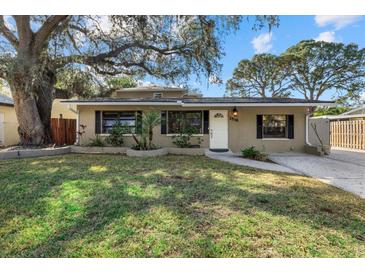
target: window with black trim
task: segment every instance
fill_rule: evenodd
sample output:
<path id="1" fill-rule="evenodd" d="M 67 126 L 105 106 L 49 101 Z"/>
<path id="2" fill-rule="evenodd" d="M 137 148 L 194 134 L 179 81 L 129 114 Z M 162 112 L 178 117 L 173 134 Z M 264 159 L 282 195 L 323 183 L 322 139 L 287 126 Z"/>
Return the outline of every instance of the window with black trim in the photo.
<path id="1" fill-rule="evenodd" d="M 262 115 L 262 138 L 288 138 L 288 130 L 287 115 Z"/>
<path id="2" fill-rule="evenodd" d="M 167 132 L 169 134 L 176 134 L 180 133 L 183 129 L 187 127 L 194 128 L 197 135 L 198 134 L 202 134 L 203 132 L 203 118 L 202 111 L 168 111 L 167 116 L 168 123 Z"/>
<path id="3" fill-rule="evenodd" d="M 163 97 L 162 93 L 153 93 L 153 97 L 156 98 L 162 98 Z"/>
<path id="4" fill-rule="evenodd" d="M 133 111 L 125 111 L 121 112 L 113 111 L 103 111 L 102 114 L 102 133 L 107 134 L 108 134 L 115 124 L 118 122 L 122 125 L 128 128 L 127 133 L 136 133 L 136 127 L 137 113 Z"/>

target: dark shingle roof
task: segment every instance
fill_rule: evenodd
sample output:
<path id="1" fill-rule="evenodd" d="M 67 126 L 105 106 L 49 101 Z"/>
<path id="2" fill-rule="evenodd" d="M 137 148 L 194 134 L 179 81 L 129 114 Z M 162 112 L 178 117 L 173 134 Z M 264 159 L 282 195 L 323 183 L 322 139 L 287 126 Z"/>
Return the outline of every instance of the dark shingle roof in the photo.
<path id="1" fill-rule="evenodd" d="M 295 98 L 272 98 L 266 97 L 268 98 L 252 97 L 248 98 L 234 97 L 204 97 L 202 98 L 198 98 L 184 99 L 184 103 L 203 103 L 201 104 L 208 103 L 206 104 L 213 103 L 247 103 L 247 104 L 252 103 L 268 103 L 266 104 L 275 103 L 294 103 L 292 104 L 299 103 L 333 103 L 333 101 L 326 101 L 310 100 Z"/>
<path id="2" fill-rule="evenodd" d="M 4 95 L 0 94 L 0 105 L 2 105 L 13 106 L 14 104 L 14 103 L 13 99 Z"/>
<path id="3" fill-rule="evenodd" d="M 135 98 L 129 99 L 123 98 L 95 98 L 89 99 L 67 100 L 61 102 L 78 103 L 110 103 L 108 102 L 134 103 L 132 102 L 139 103 L 143 102 L 146 103 L 150 102 L 153 103 L 182 103 L 187 105 L 190 104 L 262 104 L 260 103 L 269 104 L 296 104 L 311 103 L 328 104 L 335 103 L 332 101 L 308 100 L 304 99 L 294 98 L 251 98 L 229 97 L 203 97 L 199 98 Z"/>

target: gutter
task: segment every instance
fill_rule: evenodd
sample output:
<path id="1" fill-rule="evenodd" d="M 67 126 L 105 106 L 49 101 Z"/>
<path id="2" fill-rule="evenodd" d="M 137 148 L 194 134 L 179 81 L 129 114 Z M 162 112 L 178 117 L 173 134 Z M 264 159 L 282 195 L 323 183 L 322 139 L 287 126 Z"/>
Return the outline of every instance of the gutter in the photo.
<path id="1" fill-rule="evenodd" d="M 305 143 L 309 146 L 313 146 L 309 141 L 309 119 L 312 114 L 311 112 L 310 112 L 306 114 L 305 119 L 306 123 L 305 121 Z"/>

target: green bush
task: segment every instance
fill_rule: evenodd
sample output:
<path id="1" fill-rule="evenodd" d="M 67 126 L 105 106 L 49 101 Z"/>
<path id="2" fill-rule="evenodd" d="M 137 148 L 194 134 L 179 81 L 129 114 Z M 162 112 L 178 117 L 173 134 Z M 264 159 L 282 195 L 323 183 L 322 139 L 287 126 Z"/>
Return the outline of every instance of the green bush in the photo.
<path id="1" fill-rule="evenodd" d="M 252 147 L 245 148 L 241 150 L 242 156 L 245 158 L 247 158 L 262 161 L 266 161 L 267 159 L 267 155 L 264 153 L 255 148 L 255 146 L 250 146 Z"/>
<path id="2" fill-rule="evenodd" d="M 95 138 L 91 138 L 89 144 L 89 146 L 104 147 L 105 145 L 105 143 L 103 139 L 98 135 L 97 134 Z"/>
<path id="3" fill-rule="evenodd" d="M 106 139 L 107 143 L 108 143 L 114 146 L 122 146 L 124 142 L 123 137 L 123 135 L 127 133 L 128 131 L 128 129 L 119 122 L 118 122 L 114 124 L 110 132 L 109 131 L 109 135 Z"/>
<path id="4" fill-rule="evenodd" d="M 197 133 L 197 130 L 195 128 L 191 127 L 185 127 L 176 135 L 175 135 L 172 137 L 173 141 L 172 141 L 177 147 L 182 148 L 188 148 L 192 147 L 191 140 L 192 136 Z M 200 146 L 202 139 L 199 137 L 197 137 L 197 145 Z"/>

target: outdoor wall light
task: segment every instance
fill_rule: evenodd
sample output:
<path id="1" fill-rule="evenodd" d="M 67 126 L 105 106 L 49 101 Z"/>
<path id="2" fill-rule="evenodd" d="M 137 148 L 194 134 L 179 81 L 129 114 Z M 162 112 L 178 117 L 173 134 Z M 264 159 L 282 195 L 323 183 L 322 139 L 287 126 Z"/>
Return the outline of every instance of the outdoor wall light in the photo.
<path id="1" fill-rule="evenodd" d="M 238 115 L 238 111 L 236 107 L 234 107 L 232 113 L 234 117 L 237 117 Z"/>

